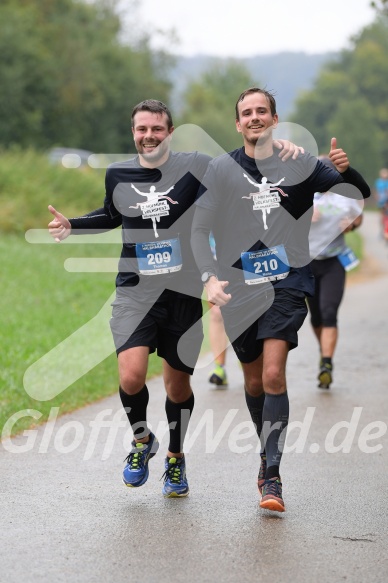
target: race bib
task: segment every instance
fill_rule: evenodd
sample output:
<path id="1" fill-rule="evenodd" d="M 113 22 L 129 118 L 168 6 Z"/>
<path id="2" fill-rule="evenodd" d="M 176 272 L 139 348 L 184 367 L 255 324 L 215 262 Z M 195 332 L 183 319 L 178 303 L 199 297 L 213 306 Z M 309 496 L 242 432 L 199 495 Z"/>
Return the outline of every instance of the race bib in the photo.
<path id="1" fill-rule="evenodd" d="M 245 283 L 249 285 L 279 280 L 286 278 L 290 270 L 287 255 L 283 244 L 270 248 L 257 251 L 242 252 L 241 257 L 242 265 L 244 273 Z"/>
<path id="2" fill-rule="evenodd" d="M 182 267 L 182 263 L 181 250 L 179 238 L 155 242 L 136 243 L 136 253 L 139 269 L 139 273 L 145 275 L 156 275 L 179 271 Z"/>
<path id="3" fill-rule="evenodd" d="M 349 271 L 359 265 L 359 260 L 351 248 L 347 247 L 342 253 L 338 255 L 338 258 L 340 262 L 346 271 Z"/>

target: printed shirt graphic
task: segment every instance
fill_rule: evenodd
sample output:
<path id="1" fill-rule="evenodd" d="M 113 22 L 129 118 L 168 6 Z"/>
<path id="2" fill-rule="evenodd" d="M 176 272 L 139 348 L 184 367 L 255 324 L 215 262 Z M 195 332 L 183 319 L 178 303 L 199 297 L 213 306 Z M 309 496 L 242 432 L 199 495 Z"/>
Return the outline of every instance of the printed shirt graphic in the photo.
<path id="1" fill-rule="evenodd" d="M 131 188 L 133 188 L 137 194 L 147 198 L 147 202 L 142 203 L 138 203 L 134 206 L 132 205 L 128 208 L 140 208 L 143 219 L 151 219 L 155 236 L 156 238 L 160 238 L 155 224 L 160 221 L 160 216 L 168 216 L 170 208 L 167 201 L 168 201 L 172 204 L 179 204 L 178 201 L 173 200 L 166 195 L 174 189 L 174 185 L 164 192 L 158 192 L 155 185 L 150 186 L 148 193 L 142 192 L 131 183 Z"/>
<path id="2" fill-rule="evenodd" d="M 268 229 L 266 217 L 270 214 L 271 209 L 278 208 L 280 205 L 280 197 L 278 193 L 280 193 L 284 196 L 289 196 L 281 189 L 277 187 L 286 179 L 284 177 L 274 184 L 268 182 L 267 177 L 263 176 L 260 184 L 250 179 L 248 175 L 244 173 L 243 175 L 248 181 L 252 185 L 259 189 L 259 192 L 251 193 L 247 196 L 243 196 L 242 198 L 249 199 L 253 199 L 253 210 L 261 210 L 262 212 L 264 228 L 266 230 Z"/>
<path id="3" fill-rule="evenodd" d="M 183 268 L 174 273 L 152 277 L 148 284 L 151 288 L 157 286 L 166 287 L 166 278 L 174 277 L 174 286 L 187 295 L 193 290 L 198 290 L 202 286 L 191 248 L 190 241 L 191 225 L 195 199 L 203 176 L 211 159 L 209 156 L 196 152 L 171 152 L 168 160 L 161 167 L 150 169 L 141 167 L 137 157 L 127 161 L 113 164 L 108 169 L 106 175 L 106 192 L 104 204 L 105 212 L 112 217 L 121 217 L 123 232 L 123 246 L 119 263 L 119 271 L 116 281 L 116 286 L 137 286 L 139 279 L 139 266 L 136 254 L 139 243 L 149 243 L 167 239 L 172 241 L 179 240 Z M 131 234 L 136 232 L 136 238 Z"/>
<path id="4" fill-rule="evenodd" d="M 230 282 L 228 289 L 237 302 L 257 292 L 247 290 L 256 286 L 246 286 L 241 260 L 241 253 L 263 250 L 283 245 L 290 265 L 290 271 L 286 278 L 269 283 L 277 287 L 291 287 L 312 296 L 314 289 L 314 280 L 309 266 L 310 260 L 308 237 L 312 215 L 314 194 L 320 188 L 328 190 L 336 183 L 341 181 L 340 175 L 323 164 L 308 153 L 300 155 L 297 160 L 289 160 L 282 162 L 275 153 L 264 160 L 256 160 L 246 155 L 243 147 L 210 161 L 196 204 L 215 212 L 215 222 L 212 228 L 217 248 L 217 257 L 220 277 Z"/>

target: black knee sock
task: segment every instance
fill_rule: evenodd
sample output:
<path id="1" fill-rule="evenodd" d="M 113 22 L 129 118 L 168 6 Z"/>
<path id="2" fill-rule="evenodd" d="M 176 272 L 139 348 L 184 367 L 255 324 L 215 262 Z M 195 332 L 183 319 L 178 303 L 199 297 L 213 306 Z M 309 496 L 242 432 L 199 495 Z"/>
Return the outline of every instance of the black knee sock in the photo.
<path id="1" fill-rule="evenodd" d="M 147 386 L 145 384 L 144 387 L 137 393 L 133 395 L 129 395 L 123 391 L 121 387 L 119 387 L 119 392 L 122 404 L 126 411 L 128 419 L 133 431 L 134 438 L 141 439 L 147 436 L 150 432 L 147 425 L 147 409 L 149 398 L 149 394 Z"/>
<path id="2" fill-rule="evenodd" d="M 330 357 L 322 357 L 321 362 L 322 360 L 322 365 L 328 364 L 329 365 L 332 367 L 332 358 Z"/>
<path id="3" fill-rule="evenodd" d="M 166 401 L 165 408 L 169 425 L 169 434 L 170 438 L 168 450 L 175 453 L 179 453 L 183 451 L 183 443 L 187 431 L 188 425 L 194 406 L 194 394 L 192 393 L 189 399 L 181 403 L 173 403 L 167 396 Z"/>
<path id="4" fill-rule="evenodd" d="M 266 479 L 270 479 L 274 477 L 279 477 L 279 467 L 285 439 L 289 416 L 289 402 L 287 392 L 278 395 L 266 394 L 265 397 L 263 412 L 263 430 L 267 459 Z"/>
<path id="5" fill-rule="evenodd" d="M 255 425 L 257 434 L 260 440 L 261 444 L 261 453 L 264 454 L 265 450 L 264 438 L 262 434 L 262 429 L 263 423 L 262 419 L 263 415 L 263 409 L 265 398 L 265 393 L 263 392 L 260 396 L 256 397 L 249 395 L 247 391 L 245 391 L 245 397 L 248 409 L 250 413 L 252 420 Z"/>

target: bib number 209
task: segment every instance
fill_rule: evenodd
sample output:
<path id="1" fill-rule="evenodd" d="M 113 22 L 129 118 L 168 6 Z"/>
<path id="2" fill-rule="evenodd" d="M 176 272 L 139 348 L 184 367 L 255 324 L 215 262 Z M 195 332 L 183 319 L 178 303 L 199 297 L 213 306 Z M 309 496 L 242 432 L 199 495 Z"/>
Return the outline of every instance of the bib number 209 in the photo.
<path id="1" fill-rule="evenodd" d="M 155 265 L 155 264 L 159 265 L 163 263 L 170 263 L 171 261 L 171 255 L 168 251 L 164 251 L 163 253 L 158 252 L 154 254 L 151 253 L 147 254 L 148 264 L 149 265 Z"/>
<path id="2" fill-rule="evenodd" d="M 136 243 L 136 252 L 139 268 L 139 273 L 146 275 L 156 275 L 175 272 L 180 270 L 182 266 L 182 261 L 180 243 L 179 238 L 169 239 L 170 240 Z"/>

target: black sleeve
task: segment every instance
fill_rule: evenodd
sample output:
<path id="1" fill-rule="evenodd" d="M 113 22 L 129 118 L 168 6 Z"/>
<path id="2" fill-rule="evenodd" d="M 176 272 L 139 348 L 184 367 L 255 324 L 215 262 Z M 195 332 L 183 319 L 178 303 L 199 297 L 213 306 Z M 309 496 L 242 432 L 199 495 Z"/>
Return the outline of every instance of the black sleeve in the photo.
<path id="1" fill-rule="evenodd" d="M 112 218 L 106 211 L 104 207 L 102 207 L 79 217 L 69 219 L 72 229 L 72 235 L 90 234 L 93 230 L 93 234 L 106 232 L 120 226 L 122 222 L 122 216 L 120 214 Z"/>
<path id="2" fill-rule="evenodd" d="M 192 226 L 191 239 L 191 244 L 195 260 L 201 274 L 207 271 L 217 274 L 217 265 L 212 253 L 209 242 L 209 236 L 216 212 L 196 205 Z"/>
<path id="3" fill-rule="evenodd" d="M 345 183 L 350 184 L 356 187 L 361 193 L 364 199 L 370 197 L 371 193 L 370 188 L 359 172 L 350 166 L 345 172 L 340 175 Z"/>

